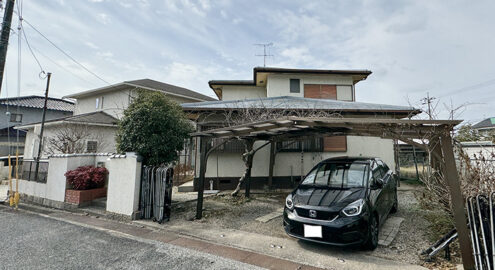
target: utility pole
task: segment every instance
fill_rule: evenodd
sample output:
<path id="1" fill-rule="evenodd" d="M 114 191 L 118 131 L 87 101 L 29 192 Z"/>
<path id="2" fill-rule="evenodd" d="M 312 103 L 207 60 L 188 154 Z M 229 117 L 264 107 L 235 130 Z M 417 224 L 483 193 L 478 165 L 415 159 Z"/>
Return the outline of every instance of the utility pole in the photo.
<path id="1" fill-rule="evenodd" d="M 37 156 L 36 160 L 35 173 L 35 182 L 39 181 L 38 180 L 39 162 L 41 156 L 41 152 L 43 144 L 43 136 L 45 120 L 46 113 L 49 89 L 51 74 L 49 71 L 47 74 L 47 82 L 45 94 L 44 104 L 42 116 L 41 128 L 39 138 L 39 144 Z"/>
<path id="2" fill-rule="evenodd" d="M 14 4 L 15 0 L 7 0 L 4 15 L 1 34 L 0 37 L 0 93 L 3 81 L 3 77 L 5 66 L 7 51 L 10 34 L 12 17 L 13 12 L 14 8 Z"/>
<path id="3" fill-rule="evenodd" d="M 272 44 L 274 43 L 261 43 L 259 44 L 253 44 L 256 46 L 263 46 L 263 54 L 260 55 L 258 54 L 254 56 L 263 56 L 264 61 L 264 65 L 262 66 L 266 67 L 266 58 L 274 55 L 269 54 L 267 48 L 274 45 Z"/>
<path id="4" fill-rule="evenodd" d="M 432 114 L 432 101 L 436 99 L 435 97 L 431 97 L 429 96 L 429 92 L 427 92 L 427 97 L 422 99 L 421 100 L 423 105 L 428 105 L 428 110 L 429 120 L 431 120 L 433 119 Z"/>

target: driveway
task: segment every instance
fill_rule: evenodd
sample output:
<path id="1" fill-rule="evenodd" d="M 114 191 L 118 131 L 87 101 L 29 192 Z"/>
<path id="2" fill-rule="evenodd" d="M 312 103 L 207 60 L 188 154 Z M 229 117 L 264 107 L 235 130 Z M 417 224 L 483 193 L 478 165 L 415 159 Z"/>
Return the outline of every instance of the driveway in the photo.
<path id="1" fill-rule="evenodd" d="M 119 234 L 106 232 L 72 224 L 20 211 L 13 210 L 0 206 L 0 269 L 7 269 L 160 269 L 262 269 L 251 265 L 174 245 L 144 239 L 125 237 Z"/>

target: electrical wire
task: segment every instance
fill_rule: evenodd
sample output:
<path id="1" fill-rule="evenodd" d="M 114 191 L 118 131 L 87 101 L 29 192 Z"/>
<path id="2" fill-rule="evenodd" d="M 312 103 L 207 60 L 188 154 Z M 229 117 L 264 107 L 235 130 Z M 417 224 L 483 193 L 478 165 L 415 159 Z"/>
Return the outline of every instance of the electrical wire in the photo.
<path id="1" fill-rule="evenodd" d="M 46 40 L 57 49 L 61 52 L 67 57 L 79 66 L 97 78 L 107 84 L 110 85 L 110 83 L 95 73 L 90 70 L 71 56 L 63 50 L 42 33 L 28 21 L 26 20 L 24 20 L 28 25 Z"/>
<path id="2" fill-rule="evenodd" d="M 33 51 L 27 37 L 23 27 L 21 24 L 21 31 L 26 42 L 27 46 L 33 57 L 38 65 L 40 69 L 40 75 L 39 73 L 40 79 L 45 79 L 41 77 L 42 73 L 44 76 L 46 73 L 40 62 Z"/>

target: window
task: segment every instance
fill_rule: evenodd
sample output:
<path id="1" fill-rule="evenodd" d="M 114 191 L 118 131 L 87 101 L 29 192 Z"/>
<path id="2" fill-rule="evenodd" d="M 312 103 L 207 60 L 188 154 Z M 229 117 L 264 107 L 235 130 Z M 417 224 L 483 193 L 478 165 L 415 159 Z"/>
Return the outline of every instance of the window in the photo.
<path id="1" fill-rule="evenodd" d="M 98 98 L 96 98 L 95 103 L 95 109 L 98 109 L 99 107 L 100 99 Z"/>
<path id="2" fill-rule="evenodd" d="M 19 123 L 22 122 L 22 114 L 18 114 L 12 113 L 10 116 L 10 122 L 15 122 Z"/>
<path id="3" fill-rule="evenodd" d="M 277 150 L 280 152 L 302 152 L 300 151 L 309 152 L 322 152 L 323 150 L 323 138 L 319 137 L 315 137 L 317 138 L 313 138 L 301 141 L 288 141 L 278 142 L 277 145 Z"/>
<path id="4" fill-rule="evenodd" d="M 362 187 L 365 185 L 367 177 L 368 165 L 361 163 L 352 162 L 354 163 L 327 163 L 321 164 L 318 168 L 314 170 L 306 177 L 302 183 L 302 185 L 311 185 L 328 186 L 334 188 L 345 188 Z"/>
<path id="5" fill-rule="evenodd" d="M 91 153 L 93 153 L 97 151 L 97 147 L 98 143 L 97 141 L 87 141 L 87 145 L 86 152 Z"/>
<path id="6" fill-rule="evenodd" d="M 300 80 L 298 79 L 290 79 L 290 93 L 300 93 Z"/>

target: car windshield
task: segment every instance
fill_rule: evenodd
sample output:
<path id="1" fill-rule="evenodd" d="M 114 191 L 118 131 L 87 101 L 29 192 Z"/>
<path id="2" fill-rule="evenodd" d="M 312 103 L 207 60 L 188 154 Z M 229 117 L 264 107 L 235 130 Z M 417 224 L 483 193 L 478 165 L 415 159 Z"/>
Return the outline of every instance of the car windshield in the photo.
<path id="1" fill-rule="evenodd" d="M 366 183 L 367 171 L 368 165 L 362 163 L 351 162 L 347 163 L 323 163 L 311 171 L 302 182 L 301 185 L 308 185 L 327 186 L 333 188 L 343 188 L 364 187 Z"/>

